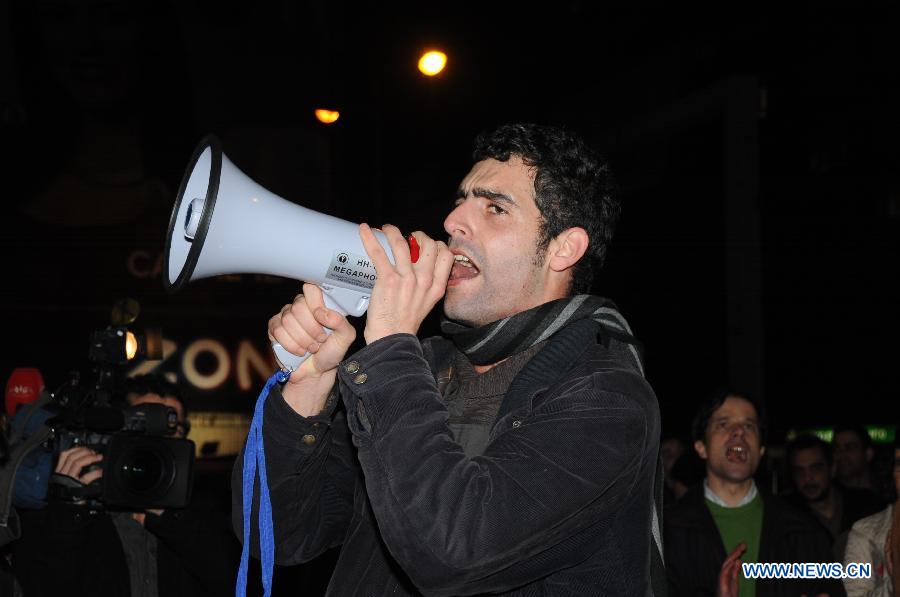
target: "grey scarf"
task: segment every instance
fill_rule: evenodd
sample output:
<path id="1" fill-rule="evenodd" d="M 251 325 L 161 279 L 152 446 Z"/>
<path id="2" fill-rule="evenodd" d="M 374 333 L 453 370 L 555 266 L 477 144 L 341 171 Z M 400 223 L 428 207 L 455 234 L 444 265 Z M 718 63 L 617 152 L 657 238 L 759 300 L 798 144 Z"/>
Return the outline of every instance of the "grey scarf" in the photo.
<path id="1" fill-rule="evenodd" d="M 610 300 L 593 295 L 581 294 L 552 301 L 477 328 L 470 327 L 447 319 L 442 320 L 441 329 L 474 365 L 484 365 L 496 363 L 512 355 L 527 349 L 548 338 L 569 323 L 590 317 L 599 323 L 605 334 L 625 344 L 639 371 L 643 374 L 643 366 L 638 343 L 633 337 L 628 323 Z"/>

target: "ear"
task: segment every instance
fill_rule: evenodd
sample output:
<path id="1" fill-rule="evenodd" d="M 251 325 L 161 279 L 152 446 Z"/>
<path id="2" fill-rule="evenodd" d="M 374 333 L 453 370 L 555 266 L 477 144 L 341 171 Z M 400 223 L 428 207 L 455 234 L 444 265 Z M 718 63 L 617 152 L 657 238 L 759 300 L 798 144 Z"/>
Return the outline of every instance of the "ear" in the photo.
<path id="1" fill-rule="evenodd" d="M 589 245 L 589 238 L 587 233 L 583 228 L 574 227 L 565 230 L 555 237 L 551 243 L 548 251 L 549 265 L 550 269 L 556 272 L 562 272 L 574 266 L 577 261 L 583 257 Z"/>
<path id="2" fill-rule="evenodd" d="M 704 442 L 700 440 L 696 440 L 694 443 L 694 448 L 697 453 L 702 460 L 707 460 L 707 451 Z"/>

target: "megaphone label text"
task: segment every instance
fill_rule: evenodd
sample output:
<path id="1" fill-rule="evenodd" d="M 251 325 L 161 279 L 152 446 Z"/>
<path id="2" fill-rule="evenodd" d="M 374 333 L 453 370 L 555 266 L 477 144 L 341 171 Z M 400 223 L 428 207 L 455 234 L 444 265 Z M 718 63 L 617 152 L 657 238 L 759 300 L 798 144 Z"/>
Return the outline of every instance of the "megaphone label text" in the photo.
<path id="1" fill-rule="evenodd" d="M 325 278 L 339 286 L 350 286 L 363 289 L 372 289 L 377 278 L 376 270 L 373 263 L 368 258 L 344 251 L 337 250 L 334 254 Z"/>

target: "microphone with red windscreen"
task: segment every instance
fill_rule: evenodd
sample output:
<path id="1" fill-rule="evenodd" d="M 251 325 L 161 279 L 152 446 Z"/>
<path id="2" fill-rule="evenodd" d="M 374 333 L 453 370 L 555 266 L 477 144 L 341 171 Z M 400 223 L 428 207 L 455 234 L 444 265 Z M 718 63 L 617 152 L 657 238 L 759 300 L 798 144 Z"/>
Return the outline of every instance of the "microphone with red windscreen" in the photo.
<path id="1" fill-rule="evenodd" d="M 7 381 L 5 399 L 6 416 L 13 417 L 20 406 L 29 404 L 37 400 L 40 394 L 45 388 L 43 377 L 39 370 L 35 368 L 15 368 Z"/>

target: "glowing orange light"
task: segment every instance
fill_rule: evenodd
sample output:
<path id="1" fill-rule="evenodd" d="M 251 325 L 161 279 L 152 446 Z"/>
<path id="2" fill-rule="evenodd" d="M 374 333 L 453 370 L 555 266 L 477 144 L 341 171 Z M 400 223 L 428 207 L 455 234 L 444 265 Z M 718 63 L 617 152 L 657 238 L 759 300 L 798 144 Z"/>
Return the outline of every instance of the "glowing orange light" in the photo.
<path id="1" fill-rule="evenodd" d="M 318 121 L 324 124 L 331 124 L 335 122 L 339 119 L 340 115 L 339 111 L 328 110 L 324 109 L 315 109 L 315 115 Z"/>
<path id="2" fill-rule="evenodd" d="M 131 360 L 136 356 L 138 348 L 138 342 L 136 336 L 132 332 L 128 331 L 126 334 L 126 344 L 125 348 L 126 352 L 126 359 Z"/>
<path id="3" fill-rule="evenodd" d="M 420 58 L 418 64 L 418 69 L 424 74 L 428 76 L 435 76 L 443 71 L 447 63 L 447 55 L 443 52 L 436 50 L 425 52 Z"/>

